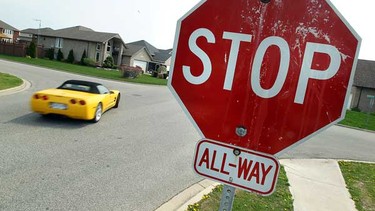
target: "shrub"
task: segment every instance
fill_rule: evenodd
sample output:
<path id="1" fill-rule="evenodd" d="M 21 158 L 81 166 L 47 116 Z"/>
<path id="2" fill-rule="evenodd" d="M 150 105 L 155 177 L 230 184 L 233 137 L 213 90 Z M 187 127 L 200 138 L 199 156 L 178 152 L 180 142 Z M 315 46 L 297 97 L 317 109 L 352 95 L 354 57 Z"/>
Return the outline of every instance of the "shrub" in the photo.
<path id="1" fill-rule="evenodd" d="M 83 61 L 84 65 L 88 66 L 95 67 L 97 66 L 95 61 L 92 59 L 88 58 L 84 58 Z"/>
<path id="2" fill-rule="evenodd" d="M 109 56 L 104 60 L 103 65 L 103 67 L 106 68 L 113 68 L 115 66 L 114 63 L 113 57 Z"/>
<path id="3" fill-rule="evenodd" d="M 86 51 L 85 49 L 81 57 L 80 63 L 81 65 L 85 65 L 84 59 L 87 58 Z"/>
<path id="4" fill-rule="evenodd" d="M 64 56 L 61 50 L 61 49 L 58 50 L 57 59 L 58 61 L 62 61 L 64 58 Z"/>
<path id="5" fill-rule="evenodd" d="M 27 49 L 27 50 L 26 54 L 32 58 L 35 58 L 36 56 L 36 46 L 34 42 L 31 42 Z"/>
<path id="6" fill-rule="evenodd" d="M 54 50 L 55 49 L 51 48 L 47 50 L 47 58 L 49 58 L 51 60 L 55 59 L 54 58 Z"/>
<path id="7" fill-rule="evenodd" d="M 68 63 L 73 63 L 75 59 L 74 58 L 74 53 L 72 48 L 69 52 L 67 60 Z"/>
<path id="8" fill-rule="evenodd" d="M 137 66 L 138 67 L 133 67 L 126 65 L 121 65 L 119 68 L 121 75 L 126 78 L 135 78 L 139 76 L 139 75 L 143 73 L 143 72 L 142 68 L 141 68 Z"/>
<path id="9" fill-rule="evenodd" d="M 166 79 L 168 76 L 168 74 L 166 66 L 162 65 L 158 68 L 157 73 L 157 78 Z"/>

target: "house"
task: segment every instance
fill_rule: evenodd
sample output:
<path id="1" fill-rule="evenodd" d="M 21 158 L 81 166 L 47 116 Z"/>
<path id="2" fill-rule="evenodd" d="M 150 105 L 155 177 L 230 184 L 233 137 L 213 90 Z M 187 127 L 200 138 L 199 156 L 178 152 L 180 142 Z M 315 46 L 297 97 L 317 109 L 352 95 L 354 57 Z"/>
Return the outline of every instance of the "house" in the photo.
<path id="1" fill-rule="evenodd" d="M 375 112 L 375 105 L 371 106 L 371 99 L 375 94 L 375 61 L 365 60 L 359 59 L 357 65 L 352 88 L 350 102 L 349 101 L 350 108 L 357 108 L 361 111 L 366 112 Z"/>
<path id="2" fill-rule="evenodd" d="M 144 40 L 134 42 L 126 44 L 127 48 L 124 53 L 123 60 L 124 64 L 132 66 L 138 66 L 142 68 L 146 73 L 150 73 L 159 68 L 159 66 L 164 65 L 166 66 L 168 71 L 171 63 L 171 57 L 172 49 L 164 50 L 158 49 L 146 41 Z"/>
<path id="3" fill-rule="evenodd" d="M 26 29 L 21 31 L 22 35 L 32 34 L 35 41 L 45 49 L 54 49 L 55 55 L 55 59 L 59 48 L 67 59 L 70 50 L 73 50 L 75 59 L 78 62 L 81 58 L 85 50 L 86 52 L 86 56 L 96 62 L 98 66 L 102 65 L 104 60 L 109 56 L 113 57 L 115 65 L 121 65 L 123 53 L 126 45 L 118 33 L 97 32 L 84 26 L 76 26 L 72 27 L 55 30 L 49 28 L 37 29 Z M 27 40 L 22 39 L 23 41 Z"/>
<path id="4" fill-rule="evenodd" d="M 19 40 L 18 39 L 20 31 L 14 27 L 0 20 L 0 42 L 15 43 Z"/>

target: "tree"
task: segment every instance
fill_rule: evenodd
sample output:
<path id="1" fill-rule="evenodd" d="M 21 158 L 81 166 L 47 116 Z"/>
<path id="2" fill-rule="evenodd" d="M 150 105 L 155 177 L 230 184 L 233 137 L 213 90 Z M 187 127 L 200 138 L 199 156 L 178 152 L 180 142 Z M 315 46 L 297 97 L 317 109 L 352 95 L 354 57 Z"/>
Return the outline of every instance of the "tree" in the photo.
<path id="1" fill-rule="evenodd" d="M 87 58 L 86 51 L 85 49 L 81 57 L 80 63 L 81 65 L 85 65 L 84 59 Z"/>
<path id="2" fill-rule="evenodd" d="M 57 59 L 58 61 L 62 61 L 64 58 L 64 56 L 61 50 L 61 49 L 58 50 Z"/>
<path id="3" fill-rule="evenodd" d="M 69 52 L 67 60 L 68 63 L 73 63 L 75 59 L 74 57 L 74 53 L 72 48 Z"/>
<path id="4" fill-rule="evenodd" d="M 49 48 L 51 49 L 48 49 L 47 53 L 47 57 L 51 60 L 55 59 L 54 58 L 54 48 Z"/>
<path id="5" fill-rule="evenodd" d="M 34 42 L 31 42 L 28 48 L 27 47 L 27 51 L 26 54 L 32 58 L 35 58 L 36 56 L 36 46 Z"/>

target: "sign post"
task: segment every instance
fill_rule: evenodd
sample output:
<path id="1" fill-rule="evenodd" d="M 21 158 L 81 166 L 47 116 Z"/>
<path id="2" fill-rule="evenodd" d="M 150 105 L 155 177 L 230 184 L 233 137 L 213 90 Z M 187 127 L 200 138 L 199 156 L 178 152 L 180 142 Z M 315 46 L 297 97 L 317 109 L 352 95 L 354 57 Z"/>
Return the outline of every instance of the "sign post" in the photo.
<path id="1" fill-rule="evenodd" d="M 279 155 L 286 150 L 303 142 L 345 118 L 345 105 L 349 98 L 360 45 L 360 38 L 329 0 L 274 0 L 234 1 L 226 0 L 204 0 L 199 3 L 178 21 L 175 38 L 170 75 L 168 85 L 172 93 L 203 139 L 196 144 L 194 171 L 205 177 L 216 180 L 228 185 L 265 195 L 271 194 L 277 179 L 279 165 L 273 155 Z M 239 150 L 238 156 L 228 151 Z"/>

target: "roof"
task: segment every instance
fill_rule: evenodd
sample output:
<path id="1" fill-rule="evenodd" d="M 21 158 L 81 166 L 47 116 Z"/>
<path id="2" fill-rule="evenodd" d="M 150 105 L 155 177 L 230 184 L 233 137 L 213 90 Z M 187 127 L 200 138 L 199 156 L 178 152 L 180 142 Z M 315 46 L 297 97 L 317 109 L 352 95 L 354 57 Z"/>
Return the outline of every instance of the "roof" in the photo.
<path id="1" fill-rule="evenodd" d="M 7 29 L 15 31 L 19 31 L 19 30 L 12 26 L 6 23 L 1 20 L 0 21 L 0 28 Z"/>
<path id="2" fill-rule="evenodd" d="M 371 88 L 375 89 L 375 61 L 359 59 L 357 65 L 355 74 L 354 79 L 353 85 L 356 86 L 360 87 Z"/>
<path id="3" fill-rule="evenodd" d="M 89 28 L 82 26 L 76 26 L 72 27 L 55 30 L 48 28 L 42 28 L 38 33 L 38 29 L 27 29 L 20 31 L 22 32 L 36 34 L 40 33 L 41 36 L 56 37 L 70 39 L 81 40 L 95 42 L 105 42 L 113 38 L 117 38 L 121 40 L 122 40 L 119 34 L 115 33 L 99 32 L 97 32 Z"/>
<path id="4" fill-rule="evenodd" d="M 146 41 L 144 40 L 141 40 L 130 43 L 128 43 L 127 46 L 133 45 L 134 46 L 140 46 L 144 47 L 149 54 L 153 61 L 161 62 L 163 63 L 168 60 L 171 56 L 171 53 L 172 49 L 165 50 L 159 49 L 158 49 Z"/>
<path id="5" fill-rule="evenodd" d="M 145 47 L 137 45 L 129 44 L 126 45 L 127 49 L 124 50 L 124 55 L 128 56 L 132 56 L 138 52 L 143 49 L 145 49 Z"/>

